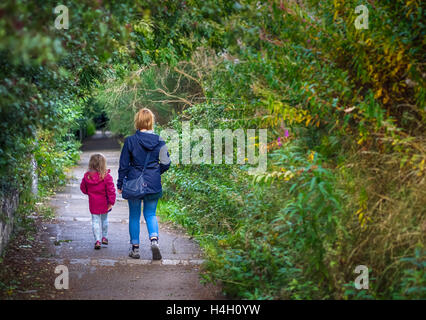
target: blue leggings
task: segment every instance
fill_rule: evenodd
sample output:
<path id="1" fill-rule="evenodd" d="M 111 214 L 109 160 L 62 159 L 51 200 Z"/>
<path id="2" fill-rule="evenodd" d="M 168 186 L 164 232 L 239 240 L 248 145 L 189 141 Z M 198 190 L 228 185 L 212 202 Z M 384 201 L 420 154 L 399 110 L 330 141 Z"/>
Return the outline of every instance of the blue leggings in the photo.
<path id="1" fill-rule="evenodd" d="M 130 242 L 135 245 L 139 244 L 140 227 L 141 205 L 142 200 L 128 200 L 129 210 L 129 226 Z M 143 213 L 147 226 L 149 237 L 151 239 L 159 236 L 158 232 L 158 223 L 156 215 L 156 211 L 158 199 L 152 200 L 143 200 Z"/>

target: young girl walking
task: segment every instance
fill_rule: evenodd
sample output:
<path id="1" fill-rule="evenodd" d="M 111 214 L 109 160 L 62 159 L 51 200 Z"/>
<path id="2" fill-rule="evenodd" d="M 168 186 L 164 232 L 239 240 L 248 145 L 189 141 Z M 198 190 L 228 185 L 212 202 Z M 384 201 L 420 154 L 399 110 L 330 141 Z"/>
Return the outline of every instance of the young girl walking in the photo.
<path id="1" fill-rule="evenodd" d="M 92 218 L 92 228 L 95 240 L 95 249 L 101 249 L 101 243 L 108 246 L 107 232 L 108 234 L 108 213 L 115 203 L 116 197 L 115 188 L 112 176 L 109 174 L 110 170 L 106 168 L 106 158 L 101 154 L 93 154 L 90 158 L 89 163 L 89 167 L 82 180 L 80 186 L 81 191 L 89 196 L 89 208 Z"/>

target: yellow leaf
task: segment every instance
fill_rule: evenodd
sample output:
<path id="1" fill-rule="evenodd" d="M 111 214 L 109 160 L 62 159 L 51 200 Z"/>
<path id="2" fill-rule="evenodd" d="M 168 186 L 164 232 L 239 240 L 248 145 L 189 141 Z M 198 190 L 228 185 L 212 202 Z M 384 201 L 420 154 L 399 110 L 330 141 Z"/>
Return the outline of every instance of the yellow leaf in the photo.
<path id="1" fill-rule="evenodd" d="M 338 13 L 338 11 L 335 11 L 333 19 L 336 20 Z"/>
<path id="2" fill-rule="evenodd" d="M 379 88 L 374 97 L 376 99 L 380 97 L 381 97 L 382 93 L 382 88 Z"/>
<path id="3" fill-rule="evenodd" d="M 388 47 L 385 47 L 384 50 L 385 55 L 388 55 L 389 49 Z"/>
<path id="4" fill-rule="evenodd" d="M 383 103 L 386 104 L 389 100 L 389 96 L 386 94 L 383 100 Z"/>
<path id="5" fill-rule="evenodd" d="M 397 55 L 397 60 L 398 62 L 402 59 L 403 53 L 404 50 L 403 50 L 399 51 L 399 53 Z"/>

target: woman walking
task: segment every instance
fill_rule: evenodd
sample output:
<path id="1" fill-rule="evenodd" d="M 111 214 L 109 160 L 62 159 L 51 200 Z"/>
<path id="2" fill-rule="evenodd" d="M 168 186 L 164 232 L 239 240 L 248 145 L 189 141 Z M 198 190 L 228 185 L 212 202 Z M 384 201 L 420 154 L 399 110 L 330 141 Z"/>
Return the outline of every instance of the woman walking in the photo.
<path id="1" fill-rule="evenodd" d="M 163 139 L 153 132 L 154 120 L 154 115 L 149 109 L 145 108 L 137 112 L 134 119 L 134 123 L 136 131 L 134 135 L 130 136 L 125 139 L 120 157 L 119 174 L 117 185 L 118 192 L 122 193 L 123 184 L 126 180 L 130 181 L 139 178 L 143 173 L 143 178 L 146 185 L 146 195 L 139 199 L 128 199 L 129 211 L 129 230 L 131 246 L 129 256 L 136 259 L 140 259 L 139 248 L 141 205 L 143 201 L 143 213 L 147 227 L 153 256 L 153 260 L 161 260 L 161 255 L 159 245 L 159 233 L 156 212 L 157 204 L 162 195 L 161 174 L 168 170 L 170 166 L 170 160 L 167 147 Z"/>

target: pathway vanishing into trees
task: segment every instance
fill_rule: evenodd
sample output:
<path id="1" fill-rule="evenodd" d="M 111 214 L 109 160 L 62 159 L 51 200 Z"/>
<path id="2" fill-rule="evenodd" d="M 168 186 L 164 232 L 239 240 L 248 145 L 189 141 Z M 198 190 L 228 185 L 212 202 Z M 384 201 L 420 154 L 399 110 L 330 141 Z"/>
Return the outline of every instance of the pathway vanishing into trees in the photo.
<path id="1" fill-rule="evenodd" d="M 159 221 L 160 227 L 160 245 L 163 261 L 152 261 L 145 221 L 141 220 L 141 259 L 136 260 L 128 257 L 129 246 L 127 201 L 117 194 L 117 201 L 109 215 L 109 245 L 99 250 L 93 250 L 94 242 L 91 227 L 91 217 L 89 212 L 87 196 L 81 193 L 79 186 L 82 177 L 87 168 L 90 155 L 94 152 L 102 152 L 106 157 L 108 166 L 116 183 L 120 150 L 119 144 L 111 135 L 98 132 L 83 143 L 80 163 L 70 173 L 71 178 L 65 189 L 55 195 L 51 203 L 56 210 L 56 219 L 51 223 L 45 224 L 43 238 L 50 243 L 50 256 L 38 258 L 54 264 L 67 266 L 69 271 L 69 289 L 60 296 L 65 299 L 214 299 L 223 298 L 218 288 L 211 285 L 203 286 L 199 281 L 200 265 L 203 261 L 201 252 L 197 244 L 181 231 L 167 223 Z"/>

